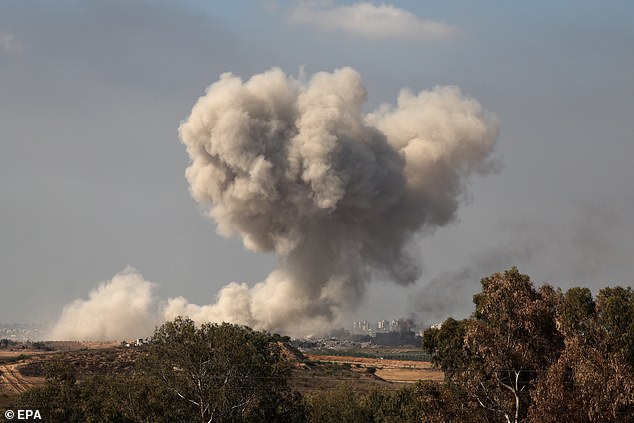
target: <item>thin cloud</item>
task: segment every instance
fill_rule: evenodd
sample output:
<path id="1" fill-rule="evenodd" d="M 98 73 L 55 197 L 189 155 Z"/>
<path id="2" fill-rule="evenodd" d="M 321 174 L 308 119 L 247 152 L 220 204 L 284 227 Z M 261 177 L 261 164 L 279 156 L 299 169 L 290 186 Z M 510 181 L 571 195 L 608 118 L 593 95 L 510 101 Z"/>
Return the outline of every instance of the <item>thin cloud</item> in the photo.
<path id="1" fill-rule="evenodd" d="M 15 35 L 9 32 L 0 32 L 0 50 L 7 52 L 18 52 L 22 50 L 22 46 L 18 39 L 17 39 Z"/>
<path id="2" fill-rule="evenodd" d="M 367 2 L 358 3 L 348 6 L 339 6 L 330 1 L 324 2 L 309 1 L 298 3 L 290 12 L 288 17 L 291 22 L 299 24 L 307 24 L 328 30 L 340 30 L 359 37 L 373 39 L 420 39 L 443 38 L 451 37 L 457 33 L 457 29 L 444 23 L 422 19 L 410 12 L 388 4 L 375 5 Z"/>

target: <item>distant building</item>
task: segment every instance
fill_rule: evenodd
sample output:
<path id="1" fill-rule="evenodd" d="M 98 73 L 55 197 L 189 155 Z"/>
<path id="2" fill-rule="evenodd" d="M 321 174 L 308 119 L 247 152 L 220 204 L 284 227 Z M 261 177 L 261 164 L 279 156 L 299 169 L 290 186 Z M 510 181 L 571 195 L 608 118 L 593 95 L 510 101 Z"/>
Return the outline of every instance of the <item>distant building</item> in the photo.
<path id="1" fill-rule="evenodd" d="M 0 323 L 0 339 L 8 339 L 14 341 L 19 341 L 23 342 L 28 341 L 41 341 L 47 334 L 47 328 L 42 325 L 28 323 L 26 324 L 17 323 L 7 324 Z"/>
<path id="2" fill-rule="evenodd" d="M 353 322 L 353 333 L 358 334 L 365 334 L 371 331 L 370 323 L 366 320 L 361 320 L 363 321 L 359 321 Z"/>
<path id="3" fill-rule="evenodd" d="M 367 335 L 374 337 L 379 334 L 387 334 L 393 332 L 398 333 L 411 332 L 415 332 L 416 328 L 413 321 L 410 319 L 394 319 L 390 321 L 384 319 L 372 324 L 366 320 L 354 321 L 352 324 L 352 329 L 351 333 L 354 335 Z"/>
<path id="4" fill-rule="evenodd" d="M 389 332 L 390 322 L 387 320 L 381 320 L 377 322 L 377 332 Z"/>

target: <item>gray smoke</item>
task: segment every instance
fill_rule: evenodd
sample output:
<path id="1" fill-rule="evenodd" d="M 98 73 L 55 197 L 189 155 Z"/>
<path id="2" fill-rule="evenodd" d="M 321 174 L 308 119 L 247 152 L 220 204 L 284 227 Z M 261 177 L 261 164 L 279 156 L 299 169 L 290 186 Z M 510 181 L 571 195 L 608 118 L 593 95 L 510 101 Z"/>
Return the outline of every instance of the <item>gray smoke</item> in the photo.
<path id="1" fill-rule="evenodd" d="M 409 308 L 414 319 L 424 327 L 439 323 L 451 316 L 456 319 L 465 318 L 473 309 L 472 297 L 481 289 L 480 280 L 489 275 L 528 261 L 534 254 L 539 244 L 524 240 L 520 243 L 510 243 L 506 246 L 492 249 L 479 254 L 469 263 L 450 271 L 441 273 L 433 278 L 414 294 L 409 297 Z"/>
<path id="2" fill-rule="evenodd" d="M 444 321 L 447 317 L 466 318 L 473 310 L 472 295 L 481 290 L 480 279 L 517 265 L 521 272 L 529 275 L 536 286 L 546 282 L 565 289 L 574 286 L 583 286 L 599 289 L 607 284 L 623 283 L 611 273 L 611 269 L 627 269 L 626 260 L 632 260 L 620 245 L 626 245 L 633 232 L 625 226 L 621 211 L 608 204 L 587 201 L 566 210 L 565 219 L 532 213 L 521 216 L 504 217 L 490 234 L 490 239 L 500 234 L 501 238 L 494 247 L 484 248 L 462 265 L 453 270 L 441 273 L 424 284 L 421 289 L 409 297 L 409 309 L 417 322 L 429 325 Z"/>
<path id="3" fill-rule="evenodd" d="M 279 268 L 253 287 L 233 282 L 220 290 L 216 304 L 202 306 L 188 303 L 183 297 L 169 300 L 163 309 L 165 319 L 184 314 L 201 321 L 231 321 L 262 329 L 301 333 L 322 329 L 359 303 L 370 278 L 377 275 L 403 285 L 411 284 L 421 275 L 417 257 L 407 249 L 415 233 L 426 232 L 454 221 L 467 178 L 471 173 L 486 174 L 496 169 L 491 157 L 498 133 L 498 120 L 456 87 L 439 87 L 416 94 L 404 89 L 399 95 L 397 105 L 383 105 L 371 114 L 362 113 L 367 94 L 358 72 L 348 67 L 330 72 L 317 73 L 308 80 L 294 79 L 276 68 L 245 81 L 229 73 L 223 74 L 196 103 L 188 119 L 182 123 L 178 131 L 192 162 L 186 172 L 192 194 L 217 224 L 218 232 L 225 236 L 240 235 L 246 248 L 255 251 L 275 251 L 279 260 Z"/>

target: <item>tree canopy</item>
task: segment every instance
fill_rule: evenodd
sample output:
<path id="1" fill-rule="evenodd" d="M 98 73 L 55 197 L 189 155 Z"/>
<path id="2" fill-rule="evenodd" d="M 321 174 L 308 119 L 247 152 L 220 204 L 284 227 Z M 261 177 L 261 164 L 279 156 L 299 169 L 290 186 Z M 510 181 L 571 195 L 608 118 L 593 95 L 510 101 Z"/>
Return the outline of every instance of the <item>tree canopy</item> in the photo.
<path id="1" fill-rule="evenodd" d="M 432 355 L 434 364 L 444 370 L 447 384 L 442 387 L 426 388 L 428 402 L 445 418 L 456 411 L 456 404 L 467 413 L 469 421 L 488 421 L 499 418 L 511 423 L 561 421 L 590 422 L 615 422 L 634 421 L 634 379 L 632 358 L 634 350 L 634 298 L 631 288 L 603 288 L 595 299 L 587 288 L 573 287 L 564 294 L 548 284 L 536 289 L 528 276 L 514 268 L 481 279 L 482 290 L 474 296 L 475 311 L 470 318 L 459 321 L 450 318 L 439 328 L 428 329 L 423 335 L 423 348 Z"/>
<path id="2" fill-rule="evenodd" d="M 289 366 L 280 353 L 279 344 L 267 333 L 253 331 L 249 327 L 230 324 L 205 323 L 197 327 L 191 319 L 178 318 L 157 328 L 151 340 L 149 354 L 142 366 L 148 377 L 154 378 L 186 403 L 202 422 L 268 421 L 296 411 L 294 407 L 295 397 L 288 384 Z"/>
<path id="3" fill-rule="evenodd" d="M 305 421 L 304 406 L 300 396 L 288 386 L 289 366 L 281 353 L 279 343 L 268 333 L 254 331 L 247 327 L 225 323 L 219 324 L 206 323 L 198 326 L 191 320 L 179 317 L 158 327 L 139 361 L 133 374 L 92 377 L 77 384 L 74 368 L 61 362 L 52 362 L 46 369 L 47 382 L 44 386 L 30 390 L 20 398 L 20 407 L 42 409 L 49 421 L 72 422 L 96 421 L 129 422 L 238 422 Z"/>

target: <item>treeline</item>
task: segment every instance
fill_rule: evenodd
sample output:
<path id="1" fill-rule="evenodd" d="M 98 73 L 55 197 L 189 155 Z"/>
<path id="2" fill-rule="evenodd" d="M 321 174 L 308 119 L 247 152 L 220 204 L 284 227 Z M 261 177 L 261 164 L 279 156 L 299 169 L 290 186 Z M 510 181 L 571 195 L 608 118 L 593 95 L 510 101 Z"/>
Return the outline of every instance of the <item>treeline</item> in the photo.
<path id="1" fill-rule="evenodd" d="M 604 288 L 594 298 L 587 288 L 573 288 L 564 293 L 547 285 L 536 289 L 528 277 L 513 269 L 482 279 L 482 291 L 474 296 L 475 309 L 471 317 L 460 321 L 449 319 L 438 329 L 428 329 L 423 335 L 423 349 L 445 374 L 445 383 L 423 382 L 394 391 L 377 389 L 361 393 L 352 385 L 342 385 L 337 389 L 301 395 L 290 387 L 291 365 L 285 355 L 279 337 L 231 324 L 204 324 L 198 328 L 191 320 L 180 318 L 158 327 L 131 375 L 92 376 L 78 383 L 73 365 L 56 362 L 46 366 L 47 383 L 22 394 L 18 408 L 39 409 L 45 421 L 62 422 L 375 422 L 509 422 L 634 422 L 634 294 L 631 288 Z"/>
<path id="2" fill-rule="evenodd" d="M 2 339 L 0 339 L 0 349 L 11 347 L 17 345 L 17 343 L 11 340 L 4 338 Z"/>

